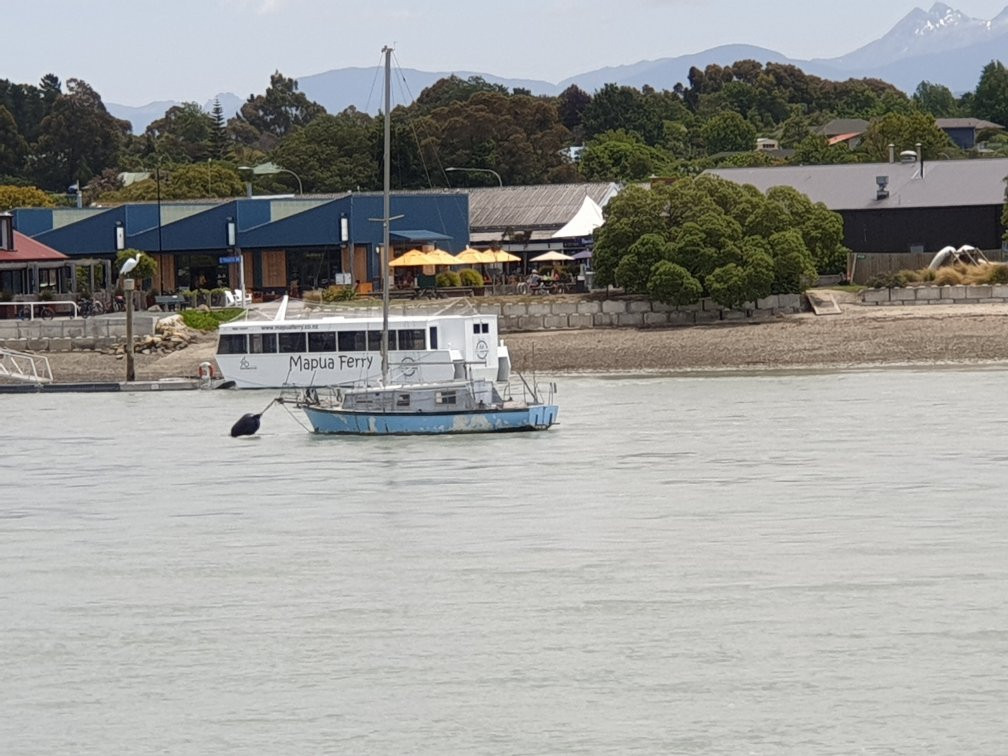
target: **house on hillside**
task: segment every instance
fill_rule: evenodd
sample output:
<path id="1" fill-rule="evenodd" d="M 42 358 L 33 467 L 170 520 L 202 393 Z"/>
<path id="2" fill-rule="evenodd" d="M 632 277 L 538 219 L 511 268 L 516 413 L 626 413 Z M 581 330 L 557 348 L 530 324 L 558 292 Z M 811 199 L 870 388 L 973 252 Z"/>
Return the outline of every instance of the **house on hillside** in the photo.
<path id="1" fill-rule="evenodd" d="M 971 160 L 911 161 L 886 163 L 713 169 L 706 172 L 740 184 L 750 184 L 764 192 L 774 186 L 790 186 L 841 215 L 844 222 L 844 245 L 857 254 L 879 254 L 934 253 L 946 245 L 959 246 L 968 243 L 1000 258 L 1005 228 L 1001 220 L 1005 202 L 1005 179 L 1008 174 L 1008 159 L 975 159 Z"/>
<path id="2" fill-rule="evenodd" d="M 947 134 L 954 143 L 962 149 L 967 150 L 974 149 L 978 143 L 1000 131 L 1004 130 L 1004 126 L 988 121 L 975 118 L 936 118 L 936 125 Z"/>
<path id="3" fill-rule="evenodd" d="M 854 149 L 860 144 L 861 139 L 869 124 L 868 120 L 852 118 L 838 118 L 830 121 L 817 129 L 815 133 L 826 138 L 827 142 L 831 146 L 838 144 L 845 143 L 849 148 Z"/>

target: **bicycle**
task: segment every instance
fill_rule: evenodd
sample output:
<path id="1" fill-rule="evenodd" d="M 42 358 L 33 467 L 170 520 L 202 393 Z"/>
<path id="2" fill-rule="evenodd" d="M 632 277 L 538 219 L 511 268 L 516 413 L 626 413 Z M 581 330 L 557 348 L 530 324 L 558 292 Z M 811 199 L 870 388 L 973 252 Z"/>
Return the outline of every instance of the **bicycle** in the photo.
<path id="1" fill-rule="evenodd" d="M 105 309 L 100 300 L 86 298 L 81 300 L 78 306 L 78 311 L 81 317 L 86 318 L 93 315 L 95 316 L 104 314 Z"/>
<path id="2" fill-rule="evenodd" d="M 34 317 L 49 320 L 53 319 L 55 312 L 51 307 L 44 305 L 41 307 L 35 308 Z M 24 305 L 18 312 L 18 319 L 23 320 L 28 320 L 33 319 L 32 308 Z"/>

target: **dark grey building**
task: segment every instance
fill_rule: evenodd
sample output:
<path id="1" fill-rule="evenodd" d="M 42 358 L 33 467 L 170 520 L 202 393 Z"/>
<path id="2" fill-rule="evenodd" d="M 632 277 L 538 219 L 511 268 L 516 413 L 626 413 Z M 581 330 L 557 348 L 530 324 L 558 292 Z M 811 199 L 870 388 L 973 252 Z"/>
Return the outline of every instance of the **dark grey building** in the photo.
<path id="1" fill-rule="evenodd" d="M 1005 181 L 1008 176 L 1008 159 L 987 159 L 859 164 L 716 169 L 706 172 L 737 183 L 753 185 L 764 192 L 775 185 L 792 187 L 841 215 L 844 221 L 844 244 L 855 253 L 935 252 L 947 245 L 958 246 L 969 244 L 985 250 L 1000 250 L 1005 229 L 1001 219 L 1005 201 Z"/>

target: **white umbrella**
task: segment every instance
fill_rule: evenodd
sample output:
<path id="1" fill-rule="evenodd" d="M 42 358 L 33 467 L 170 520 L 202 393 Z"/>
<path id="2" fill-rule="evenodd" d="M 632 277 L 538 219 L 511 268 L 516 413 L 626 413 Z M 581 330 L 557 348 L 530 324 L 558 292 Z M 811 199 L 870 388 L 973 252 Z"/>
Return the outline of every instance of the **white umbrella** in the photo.
<path id="1" fill-rule="evenodd" d="M 553 250 L 551 250 L 535 257 L 530 258 L 530 261 L 535 262 L 549 262 L 570 261 L 574 259 L 574 258 L 561 252 Z"/>

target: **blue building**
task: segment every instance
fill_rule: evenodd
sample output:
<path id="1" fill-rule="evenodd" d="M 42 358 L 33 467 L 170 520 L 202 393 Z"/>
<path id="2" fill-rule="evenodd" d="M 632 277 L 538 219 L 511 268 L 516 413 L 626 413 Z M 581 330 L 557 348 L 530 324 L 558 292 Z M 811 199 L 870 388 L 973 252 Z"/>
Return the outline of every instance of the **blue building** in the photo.
<path id="1" fill-rule="evenodd" d="M 18 231 L 78 261 L 102 262 L 100 278 L 109 276 L 107 263 L 122 249 L 140 249 L 156 259 L 159 269 L 150 287 L 166 293 L 183 288 L 236 288 L 243 277 L 246 287 L 271 298 L 296 288 L 300 290 L 323 287 L 335 282 L 377 283 L 379 276 L 379 250 L 382 240 L 383 197 L 380 193 L 348 194 L 335 197 L 257 197 L 214 201 L 136 203 L 107 208 L 34 208 L 14 210 L 14 224 Z M 454 254 L 467 246 L 469 239 L 469 197 L 464 191 L 448 190 L 437 192 L 393 192 L 390 202 L 390 240 L 393 253 L 430 242 Z M 244 276 L 239 271 L 236 256 L 244 260 Z"/>

